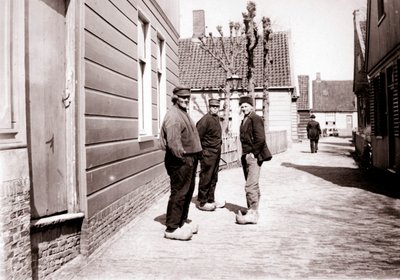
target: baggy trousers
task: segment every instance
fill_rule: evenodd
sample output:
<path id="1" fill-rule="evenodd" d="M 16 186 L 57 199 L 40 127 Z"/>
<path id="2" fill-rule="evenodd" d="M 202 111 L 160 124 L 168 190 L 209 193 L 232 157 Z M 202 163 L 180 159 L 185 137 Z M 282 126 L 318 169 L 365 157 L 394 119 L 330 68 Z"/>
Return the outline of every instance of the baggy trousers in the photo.
<path id="1" fill-rule="evenodd" d="M 165 156 L 165 165 L 167 172 L 170 177 L 170 195 L 167 207 L 166 222 L 167 229 L 175 229 L 182 226 L 184 224 L 188 217 L 189 208 L 195 187 L 195 183 L 196 171 L 198 163 L 198 155 L 186 155 L 181 159 L 174 156 L 171 152 L 167 150 Z"/>
<path id="2" fill-rule="evenodd" d="M 315 153 L 318 149 L 318 143 L 319 139 L 310 139 L 310 145 L 311 153 Z"/>
<path id="3" fill-rule="evenodd" d="M 201 169 L 199 177 L 198 198 L 199 203 L 202 204 L 207 203 L 205 202 L 211 203 L 215 201 L 215 190 L 218 179 L 219 164 L 221 156 L 221 149 L 207 149 L 206 147 L 203 151 L 203 156 L 200 161 L 201 165 Z"/>
<path id="4" fill-rule="evenodd" d="M 258 163 L 256 158 L 252 157 L 249 153 L 244 155 L 242 155 L 241 160 L 244 176 L 246 180 L 245 188 L 247 204 L 248 209 L 258 210 L 259 203 L 261 194 L 260 195 L 259 180 L 261 166 Z"/>

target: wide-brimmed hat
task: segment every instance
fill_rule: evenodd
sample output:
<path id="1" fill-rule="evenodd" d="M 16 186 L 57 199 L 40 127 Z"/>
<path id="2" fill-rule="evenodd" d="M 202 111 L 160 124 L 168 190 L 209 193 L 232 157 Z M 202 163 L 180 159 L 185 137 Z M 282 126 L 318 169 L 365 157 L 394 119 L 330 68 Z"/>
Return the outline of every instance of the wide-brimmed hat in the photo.
<path id="1" fill-rule="evenodd" d="M 313 119 L 317 117 L 313 114 L 309 117 Z"/>
<path id="2" fill-rule="evenodd" d="M 174 94 L 180 97 L 187 97 L 191 95 L 191 91 L 189 87 L 184 86 L 180 85 L 181 86 L 176 86 L 173 90 L 173 94 Z"/>
<path id="3" fill-rule="evenodd" d="M 244 103 L 248 103 L 249 105 L 253 106 L 253 98 L 250 96 L 241 96 L 239 100 L 239 106 Z"/>

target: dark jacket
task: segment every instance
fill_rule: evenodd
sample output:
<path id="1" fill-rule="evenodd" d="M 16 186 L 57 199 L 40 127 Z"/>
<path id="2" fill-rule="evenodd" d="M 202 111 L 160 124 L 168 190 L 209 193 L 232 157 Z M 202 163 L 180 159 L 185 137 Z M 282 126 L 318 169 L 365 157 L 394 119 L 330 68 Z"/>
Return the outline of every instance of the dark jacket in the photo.
<path id="1" fill-rule="evenodd" d="M 197 129 L 194 123 L 190 117 L 187 112 L 179 108 L 179 106 L 175 104 L 167 113 L 164 118 L 160 134 L 161 146 L 162 149 L 171 151 L 175 157 L 182 158 L 186 154 L 193 154 L 201 152 L 202 149 Z"/>
<path id="2" fill-rule="evenodd" d="M 211 148 L 212 149 L 220 149 L 222 142 L 222 130 L 220 122 L 218 115 L 213 115 L 209 112 L 198 121 L 196 125 L 199 135 L 201 143 L 203 149 Z"/>
<path id="3" fill-rule="evenodd" d="M 320 125 L 319 122 L 318 122 L 313 119 L 312 119 L 308 122 L 307 127 L 307 135 L 308 139 L 313 140 L 318 140 L 321 133 Z"/>
<path id="4" fill-rule="evenodd" d="M 257 158 L 264 148 L 266 144 L 265 136 L 264 123 L 261 117 L 257 115 L 253 110 L 250 114 L 243 119 L 240 128 L 240 138 L 242 145 L 242 153 L 245 154 L 253 153 L 256 158 Z"/>

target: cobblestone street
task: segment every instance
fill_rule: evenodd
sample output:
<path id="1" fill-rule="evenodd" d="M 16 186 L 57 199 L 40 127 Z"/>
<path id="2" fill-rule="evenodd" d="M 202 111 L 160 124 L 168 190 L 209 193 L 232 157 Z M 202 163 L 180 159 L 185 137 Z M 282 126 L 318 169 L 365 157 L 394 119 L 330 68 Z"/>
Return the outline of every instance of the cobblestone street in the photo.
<path id="1" fill-rule="evenodd" d="M 202 212 L 195 207 L 195 196 L 188 216 L 199 225 L 199 233 L 187 242 L 168 240 L 163 237 L 165 216 L 168 195 L 164 196 L 154 205 L 88 258 L 79 257 L 53 275 L 54 279 L 289 279 L 400 279 L 400 192 L 394 190 L 396 183 L 391 183 L 379 174 L 369 174 L 359 169 L 352 156 L 354 148 L 349 138 L 326 137 L 321 139 L 318 153 L 311 155 L 308 140 L 295 144 L 284 153 L 276 155 L 262 166 L 260 182 L 261 190 L 260 218 L 258 225 L 239 225 L 235 223 L 235 213 L 246 206 L 244 190 L 244 180 L 241 167 L 220 171 L 216 194 L 218 200 L 226 200 L 226 207 L 212 212 Z"/>

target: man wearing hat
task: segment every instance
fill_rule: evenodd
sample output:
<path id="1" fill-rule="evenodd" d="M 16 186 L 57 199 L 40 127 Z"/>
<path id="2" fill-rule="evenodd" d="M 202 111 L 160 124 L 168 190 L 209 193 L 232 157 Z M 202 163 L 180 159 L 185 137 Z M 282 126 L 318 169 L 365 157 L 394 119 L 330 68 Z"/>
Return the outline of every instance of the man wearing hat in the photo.
<path id="1" fill-rule="evenodd" d="M 209 99 L 209 111 L 198 121 L 196 125 L 199 135 L 203 151 L 201 161 L 200 159 L 201 167 L 198 189 L 198 203 L 199 201 L 198 209 L 205 211 L 212 211 L 218 208 L 224 207 L 224 203 L 219 203 L 215 201 L 215 190 L 218 179 L 219 164 L 221 156 L 222 131 L 218 114 L 220 106 L 220 101 L 217 99 Z"/>
<path id="2" fill-rule="evenodd" d="M 310 120 L 307 124 L 307 136 L 310 141 L 310 145 L 311 153 L 317 153 L 318 147 L 319 138 L 321 133 L 320 124 L 314 119 L 316 118 L 314 114 L 311 114 L 310 119 Z"/>
<path id="3" fill-rule="evenodd" d="M 190 99 L 190 88 L 178 85 L 173 91 L 172 101 L 173 105 L 165 115 L 161 129 L 160 136 L 161 148 L 165 150 L 165 166 L 170 179 L 170 185 L 171 191 L 168 203 L 166 217 L 166 229 L 164 234 L 165 238 L 180 240 L 188 240 L 192 238 L 193 233 L 197 233 L 198 227 L 192 223 L 188 224 L 188 213 L 195 186 L 195 178 L 199 155 L 202 150 L 198 132 L 194 123 L 187 112 Z"/>
<path id="4" fill-rule="evenodd" d="M 239 100 L 239 104 L 244 117 L 240 126 L 240 139 L 242 146 L 242 154 L 241 161 L 245 179 L 246 179 L 245 188 L 247 205 L 248 209 L 246 214 L 244 214 L 239 210 L 236 216 L 236 222 L 240 224 L 257 224 L 259 214 L 258 212 L 260 197 L 259 179 L 262 162 L 271 159 L 270 153 L 266 159 L 264 150 L 268 150 L 265 137 L 264 123 L 262 118 L 256 114 L 253 108 L 253 98 L 250 96 L 241 96 Z"/>

